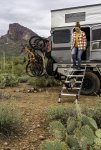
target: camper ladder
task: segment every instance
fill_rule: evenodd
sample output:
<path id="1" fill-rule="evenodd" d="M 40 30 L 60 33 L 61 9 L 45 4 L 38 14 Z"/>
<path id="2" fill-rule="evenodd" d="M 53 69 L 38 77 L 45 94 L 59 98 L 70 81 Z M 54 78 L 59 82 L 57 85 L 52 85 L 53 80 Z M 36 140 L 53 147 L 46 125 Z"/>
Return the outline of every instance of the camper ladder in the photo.
<path id="1" fill-rule="evenodd" d="M 61 102 L 61 97 L 64 96 L 74 96 L 76 98 L 76 102 L 78 101 L 81 91 L 85 75 L 86 71 L 86 65 L 82 67 L 83 68 L 79 70 L 72 68 L 71 69 L 71 65 L 68 72 L 68 73 L 66 77 L 66 80 L 64 82 L 60 93 L 59 96 L 58 102 Z"/>

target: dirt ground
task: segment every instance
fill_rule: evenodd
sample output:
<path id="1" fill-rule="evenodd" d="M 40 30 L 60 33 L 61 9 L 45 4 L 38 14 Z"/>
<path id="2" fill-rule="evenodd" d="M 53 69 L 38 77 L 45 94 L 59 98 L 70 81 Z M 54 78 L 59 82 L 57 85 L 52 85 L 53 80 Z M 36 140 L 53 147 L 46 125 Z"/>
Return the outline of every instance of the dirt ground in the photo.
<path id="1" fill-rule="evenodd" d="M 0 150 L 39 150 L 39 146 L 41 142 L 45 139 L 51 138 L 50 137 L 48 130 L 48 122 L 47 122 L 45 117 L 44 114 L 45 109 L 46 109 L 51 106 L 57 106 L 61 105 L 69 107 L 71 106 L 75 107 L 75 106 L 74 102 L 75 98 L 71 97 L 62 98 L 62 103 L 57 103 L 58 98 L 60 90 L 60 87 L 48 88 L 47 90 L 45 89 L 40 92 L 34 93 L 30 93 L 21 91 L 18 89 L 26 89 L 26 90 L 30 88 L 31 87 L 25 84 L 20 84 L 19 87 L 9 88 L 4 89 L 0 89 L 0 92 L 6 93 L 6 92 L 16 97 L 16 100 L 14 100 L 15 105 L 19 107 L 21 111 L 22 117 L 22 124 L 20 128 L 21 128 L 21 132 L 19 136 L 1 138 L 3 136 L 0 136 L 0 146 Z M 94 106 L 96 103 L 96 96 L 81 96 L 80 99 L 80 104 L 84 106 Z"/>

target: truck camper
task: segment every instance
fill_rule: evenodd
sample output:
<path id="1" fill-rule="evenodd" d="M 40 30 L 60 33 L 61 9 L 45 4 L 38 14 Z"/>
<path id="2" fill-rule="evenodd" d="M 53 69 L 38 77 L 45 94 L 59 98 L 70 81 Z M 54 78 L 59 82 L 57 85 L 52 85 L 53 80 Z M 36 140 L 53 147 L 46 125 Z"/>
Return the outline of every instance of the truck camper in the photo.
<path id="1" fill-rule="evenodd" d="M 51 46 L 52 48 L 51 55 L 54 61 L 50 60 L 49 60 L 48 64 L 48 68 L 47 72 L 51 75 L 55 72 L 55 76 L 57 73 L 57 75 L 61 80 L 65 80 L 64 84 L 66 88 L 70 88 L 71 90 L 71 87 L 69 87 L 71 78 L 76 80 L 74 89 L 78 89 L 78 93 L 77 95 L 81 93 L 86 95 L 90 95 L 94 93 L 96 93 L 100 90 L 101 78 L 101 4 L 97 4 L 93 5 L 88 5 L 84 6 L 67 8 L 63 9 L 51 10 Z M 75 69 L 74 71 L 71 67 L 72 66 L 71 51 L 71 36 L 74 31 L 75 22 L 80 22 L 81 28 L 81 30 L 85 32 L 87 40 L 87 42 L 86 51 L 83 52 L 82 57 L 82 68 L 80 71 Z M 63 92 L 59 96 L 66 95 Z M 75 96 L 74 94 L 66 94 L 71 96 Z"/>

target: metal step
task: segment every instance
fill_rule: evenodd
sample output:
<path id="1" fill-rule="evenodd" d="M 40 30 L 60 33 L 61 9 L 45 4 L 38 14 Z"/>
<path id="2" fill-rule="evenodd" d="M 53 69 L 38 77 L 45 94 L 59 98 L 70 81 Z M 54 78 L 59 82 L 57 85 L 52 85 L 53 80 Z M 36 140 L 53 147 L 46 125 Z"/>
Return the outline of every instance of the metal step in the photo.
<path id="1" fill-rule="evenodd" d="M 68 77 L 84 77 L 84 75 L 68 75 Z"/>
<path id="2" fill-rule="evenodd" d="M 79 90 L 81 88 L 79 87 L 72 87 L 74 88 L 69 88 L 67 89 L 75 90 Z"/>
<path id="3" fill-rule="evenodd" d="M 58 102 L 61 102 L 61 96 L 72 96 L 76 97 L 76 100 L 78 100 L 80 95 L 83 82 L 86 70 L 86 66 L 81 68 L 80 70 L 73 68 L 72 69 L 70 65 L 70 68 L 64 68 L 63 71 L 65 73 L 66 79 L 64 82 L 64 84 L 62 88 L 61 93 L 60 93 Z M 79 72 L 77 73 L 81 72 L 83 74 L 75 74 L 75 72 Z M 69 83 L 71 85 L 69 86 L 70 87 L 66 86 L 66 82 L 68 86 Z M 68 92 L 66 93 L 67 92 L 63 90 L 66 89 L 67 89 Z M 76 93 L 73 93 L 73 89 L 75 92 Z M 74 77 L 74 81 L 72 80 Z"/>
<path id="4" fill-rule="evenodd" d="M 75 83 L 82 83 L 82 81 L 75 81 Z M 71 81 L 65 81 L 65 83 L 71 83 Z"/>
<path id="5" fill-rule="evenodd" d="M 77 96 L 79 94 L 73 94 L 61 93 L 62 96 Z"/>
<path id="6" fill-rule="evenodd" d="M 79 69 L 81 70 L 71 68 L 67 70 L 70 72 L 73 72 L 71 71 L 78 72 L 84 72 L 86 70 L 84 69 Z M 66 70 L 65 68 L 64 70 Z"/>

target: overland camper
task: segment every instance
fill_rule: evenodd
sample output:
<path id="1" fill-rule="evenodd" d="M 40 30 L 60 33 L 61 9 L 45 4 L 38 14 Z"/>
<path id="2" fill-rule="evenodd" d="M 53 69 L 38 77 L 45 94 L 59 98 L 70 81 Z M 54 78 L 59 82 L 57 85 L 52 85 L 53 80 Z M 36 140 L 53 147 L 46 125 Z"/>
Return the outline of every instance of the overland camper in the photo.
<path id="1" fill-rule="evenodd" d="M 52 50 L 51 54 L 52 58 L 56 61 L 55 62 L 54 64 L 52 60 L 49 60 L 48 64 L 48 68 L 50 68 L 46 71 L 51 75 L 53 71 L 54 73 L 58 75 L 61 80 L 65 79 L 64 84 L 65 88 L 66 88 L 70 89 L 70 93 L 63 93 L 63 90 L 60 94 L 60 98 L 62 95 L 73 96 L 78 96 L 81 92 L 86 95 L 91 95 L 89 94 L 97 93 L 100 89 L 101 81 L 101 4 L 97 4 L 95 5 L 90 5 L 63 9 L 53 10 L 51 12 L 51 36 Z M 87 44 L 86 51 L 83 52 L 82 57 L 82 69 L 78 70 L 71 68 L 72 64 L 71 53 L 71 36 L 74 31 L 75 22 L 80 22 L 81 28 L 81 30 L 85 32 L 87 40 Z M 71 94 L 71 89 L 76 90 L 74 89 L 78 90 L 77 94 Z M 70 84 L 74 79 L 75 83 L 75 86 L 71 87 Z"/>

